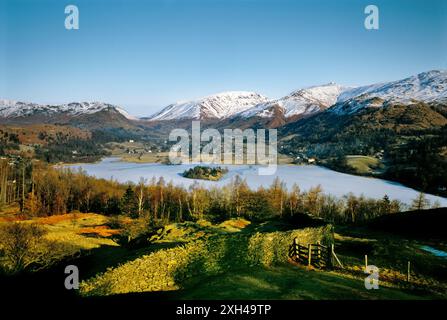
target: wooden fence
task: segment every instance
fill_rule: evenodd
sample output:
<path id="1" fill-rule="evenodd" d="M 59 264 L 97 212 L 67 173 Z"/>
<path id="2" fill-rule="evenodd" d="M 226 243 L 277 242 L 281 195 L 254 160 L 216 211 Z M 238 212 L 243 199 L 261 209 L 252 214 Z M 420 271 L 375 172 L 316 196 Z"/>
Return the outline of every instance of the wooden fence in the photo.
<path id="1" fill-rule="evenodd" d="M 315 244 L 309 244 L 308 246 L 304 246 L 299 244 L 295 237 L 293 244 L 290 245 L 289 250 L 289 258 L 298 263 L 299 263 L 318 268 L 326 268 L 332 266 L 332 248 L 319 243 Z"/>
<path id="2" fill-rule="evenodd" d="M 288 255 L 291 260 L 297 263 L 322 269 L 323 268 L 336 268 L 346 269 L 343 265 L 335 252 L 334 245 L 326 246 L 319 243 L 316 244 L 300 245 L 296 237 L 293 242 L 289 247 Z M 406 269 L 404 273 L 406 282 L 410 284 L 412 275 L 411 266 L 411 262 L 407 261 Z M 368 264 L 368 256 L 365 254 L 364 270 L 367 270 Z M 402 281 L 401 278 L 396 277 L 393 281 Z M 348 273 L 351 268 L 348 267 Z"/>

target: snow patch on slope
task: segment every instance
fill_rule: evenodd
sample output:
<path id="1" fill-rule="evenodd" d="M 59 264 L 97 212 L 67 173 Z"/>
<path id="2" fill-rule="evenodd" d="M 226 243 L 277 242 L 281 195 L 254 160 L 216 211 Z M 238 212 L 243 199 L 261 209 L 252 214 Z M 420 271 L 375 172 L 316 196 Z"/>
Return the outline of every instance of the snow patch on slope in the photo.
<path id="1" fill-rule="evenodd" d="M 48 115 L 52 115 L 60 113 L 67 114 L 71 116 L 79 116 L 85 114 L 92 114 L 104 110 L 115 110 L 127 118 L 133 120 L 138 119 L 132 116 L 125 110 L 117 106 L 110 104 L 98 102 L 74 102 L 66 104 L 56 105 L 46 105 L 33 103 L 29 103 L 11 100 L 0 100 L 0 117 L 9 118 L 15 118 L 29 116 L 39 114 Z"/>
<path id="2" fill-rule="evenodd" d="M 428 103 L 436 101 L 441 102 L 447 101 L 447 70 L 435 70 L 424 72 L 401 80 L 358 87 L 343 92 L 337 99 L 337 103 L 334 107 L 330 108 L 330 112 L 341 114 L 351 114 L 367 107 L 379 107 L 385 104 L 394 103 L 401 103 L 408 104 L 416 102 L 423 102 Z"/>
<path id="3" fill-rule="evenodd" d="M 259 104 L 269 101 L 268 98 L 254 92 L 240 91 L 230 91 L 208 96 L 197 100 L 182 102 L 178 102 L 170 105 L 149 118 L 149 120 L 165 120 L 188 119 L 207 119 L 211 118 L 222 119 L 230 117 L 235 114 L 245 111 Z"/>
<path id="4" fill-rule="evenodd" d="M 284 114 L 286 118 L 299 115 L 306 115 L 315 113 L 323 110 L 331 106 L 336 102 L 339 95 L 348 88 L 333 83 L 322 85 L 309 87 L 295 91 L 284 97 L 279 99 L 270 101 L 266 103 L 258 105 L 254 108 L 240 114 L 241 116 L 246 117 L 256 116 L 263 117 L 271 117 L 272 113 L 271 109 L 275 106 L 278 106 L 283 109 Z"/>

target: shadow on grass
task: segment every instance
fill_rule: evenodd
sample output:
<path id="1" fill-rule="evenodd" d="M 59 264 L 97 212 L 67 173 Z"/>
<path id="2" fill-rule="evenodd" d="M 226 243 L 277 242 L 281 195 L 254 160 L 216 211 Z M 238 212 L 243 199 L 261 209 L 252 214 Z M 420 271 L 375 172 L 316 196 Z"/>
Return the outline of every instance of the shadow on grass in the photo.
<path id="1" fill-rule="evenodd" d="M 92 301 L 155 300 L 377 300 L 381 299 L 394 300 L 433 299 L 440 298 L 424 291 L 388 288 L 383 287 L 378 290 L 366 290 L 363 280 L 349 278 L 325 272 L 312 271 L 287 265 L 270 268 L 257 267 L 253 268 L 235 269 L 223 274 L 211 276 L 199 276 L 184 283 L 187 288 L 168 292 L 151 292 L 122 294 L 109 297 L 98 297 L 88 298 Z"/>
<path id="2" fill-rule="evenodd" d="M 79 270 L 80 281 L 87 279 L 110 268 L 116 267 L 121 264 L 128 262 L 155 251 L 175 247 L 182 243 L 172 243 L 151 244 L 147 248 L 139 249 L 130 249 L 120 246 L 112 246 L 104 245 L 100 247 L 86 251 L 81 251 L 80 256 L 64 258 L 54 265 L 47 269 L 36 272 L 22 272 L 14 275 L 0 274 L 0 294 L 4 297 L 23 299 L 53 298 L 58 300 L 69 299 L 67 300 L 79 299 L 79 296 L 75 290 L 66 290 L 64 283 L 66 278 L 65 269 L 67 265 L 76 265 Z"/>
<path id="3" fill-rule="evenodd" d="M 176 292 L 175 296 L 179 299 L 266 299 L 308 300 L 330 299 L 405 299 L 431 299 L 436 297 L 426 292 L 418 292 L 398 289 L 384 288 L 377 290 L 365 290 L 363 279 L 356 279 L 344 277 L 327 272 L 309 271 L 304 268 L 299 268 L 285 265 L 271 268 L 264 268 L 260 267 L 235 270 L 222 275 L 191 280 L 197 284 L 190 284 L 187 289 Z"/>
<path id="4" fill-rule="evenodd" d="M 81 281 L 87 279 L 99 273 L 105 272 L 109 268 L 113 268 L 125 263 L 131 261 L 159 250 L 173 248 L 183 244 L 182 242 L 169 242 L 165 243 L 149 244 L 147 247 L 135 249 L 122 246 L 104 246 L 88 251 L 81 257 L 72 262 L 80 268 L 80 270 L 86 270 L 80 274 Z"/>

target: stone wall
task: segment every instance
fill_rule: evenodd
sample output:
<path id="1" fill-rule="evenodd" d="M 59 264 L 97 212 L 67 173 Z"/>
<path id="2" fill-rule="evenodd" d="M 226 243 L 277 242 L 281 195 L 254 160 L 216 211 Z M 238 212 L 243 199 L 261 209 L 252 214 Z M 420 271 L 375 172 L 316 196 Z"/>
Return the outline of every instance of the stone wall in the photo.
<path id="1" fill-rule="evenodd" d="M 270 266 L 287 262 L 288 258 L 288 250 L 295 237 L 301 245 L 320 242 L 328 245 L 333 242 L 332 225 L 316 228 L 310 228 L 280 232 L 247 234 L 243 232 L 225 235 L 215 235 L 205 240 L 197 240 L 169 249 L 160 250 L 125 263 L 117 267 L 108 269 L 107 271 L 81 283 L 80 291 L 82 295 L 107 295 L 134 292 L 159 291 L 175 290 L 181 288 L 183 282 L 189 278 L 200 275 L 212 275 L 248 267 L 259 266 Z"/>

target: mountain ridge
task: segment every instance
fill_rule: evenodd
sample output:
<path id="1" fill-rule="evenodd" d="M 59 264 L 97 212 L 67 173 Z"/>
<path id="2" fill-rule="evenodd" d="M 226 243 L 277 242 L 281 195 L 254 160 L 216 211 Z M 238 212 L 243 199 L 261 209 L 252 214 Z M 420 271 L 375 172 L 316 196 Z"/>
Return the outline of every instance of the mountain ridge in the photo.
<path id="1" fill-rule="evenodd" d="M 427 103 L 447 101 L 447 70 L 431 70 L 399 80 L 355 87 L 343 86 L 332 82 L 325 84 L 298 89 L 279 99 L 270 99 L 258 93 L 249 91 L 230 91 L 206 96 L 195 100 L 176 102 L 149 116 L 138 118 L 131 115 L 122 107 L 108 103 L 98 102 L 73 102 L 65 104 L 40 104 L 9 100 L 0 100 L 0 117 L 9 121 L 32 121 L 33 117 L 41 118 L 48 116 L 47 121 L 75 118 L 107 111 L 122 115 L 123 121 L 136 122 L 149 122 L 185 120 L 215 120 L 260 118 L 269 119 L 260 122 L 274 122 L 280 124 L 291 122 L 326 111 L 339 114 L 354 114 L 365 108 L 371 107 L 376 108 L 390 104 L 401 103 L 409 104 L 419 102 Z"/>
<path id="2" fill-rule="evenodd" d="M 170 105 L 146 119 L 151 121 L 158 120 L 199 119 L 220 119 L 227 118 L 251 108 L 258 104 L 269 101 L 266 97 L 254 92 L 244 91 L 229 91 L 207 96 L 196 100 L 177 102 Z"/>
<path id="3" fill-rule="evenodd" d="M 45 113 L 49 115 L 59 113 L 65 113 L 71 116 L 78 116 L 84 114 L 91 114 L 108 109 L 112 109 L 118 112 L 128 119 L 131 120 L 136 120 L 137 118 L 131 115 L 124 109 L 116 105 L 100 102 L 72 102 L 64 104 L 44 104 L 30 103 L 14 100 L 0 99 L 0 117 L 7 118 L 18 118 L 26 116 L 31 116 L 32 114 Z"/>

